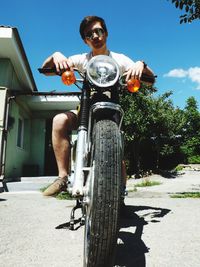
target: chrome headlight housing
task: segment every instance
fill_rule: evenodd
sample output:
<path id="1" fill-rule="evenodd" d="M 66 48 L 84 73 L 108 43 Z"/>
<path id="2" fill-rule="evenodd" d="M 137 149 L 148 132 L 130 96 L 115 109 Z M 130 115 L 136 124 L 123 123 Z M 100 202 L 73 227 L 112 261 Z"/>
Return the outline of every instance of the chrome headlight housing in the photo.
<path id="1" fill-rule="evenodd" d="M 111 57 L 104 55 L 97 55 L 99 56 L 94 56 L 88 63 L 86 70 L 87 76 L 89 78 L 90 82 L 99 87 L 109 87 L 114 85 L 118 79 L 120 74 L 119 68 L 116 62 Z"/>

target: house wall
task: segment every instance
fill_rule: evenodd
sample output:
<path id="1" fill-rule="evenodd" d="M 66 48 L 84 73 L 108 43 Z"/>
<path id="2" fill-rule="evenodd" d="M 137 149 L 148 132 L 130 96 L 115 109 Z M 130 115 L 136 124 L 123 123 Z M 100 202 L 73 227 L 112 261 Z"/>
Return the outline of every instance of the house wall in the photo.
<path id="1" fill-rule="evenodd" d="M 14 69 L 12 64 L 10 60 L 6 58 L 0 58 L 0 86 L 5 87 L 12 89 L 14 88 L 16 90 L 20 90 L 20 84 Z"/>
<path id="2" fill-rule="evenodd" d="M 19 176 L 22 174 L 23 164 L 29 161 L 30 155 L 30 143 L 29 136 L 25 134 L 25 133 L 30 131 L 30 123 L 26 114 L 12 99 L 10 105 L 9 117 L 8 124 L 7 140 L 5 144 L 5 155 L 3 150 L 1 153 L 1 157 L 5 156 L 5 171 L 4 173 L 5 177 L 10 177 L 14 178 Z M 20 90 L 20 83 L 17 76 L 10 59 L 4 58 L 0 58 L 0 87 L 5 87 L 3 93 L 3 88 L 1 88 L 1 102 L 6 90 Z M 23 148 L 17 147 L 17 136 L 19 117 L 24 121 L 24 134 Z M 5 113 L 3 113 L 3 110 L 0 110 L 1 116 L 5 120 Z M 1 138 L 2 143 L 2 135 Z"/>
<path id="3" fill-rule="evenodd" d="M 12 179 L 23 176 L 40 176 L 44 174 L 44 164 L 45 142 L 45 119 L 32 119 L 30 115 L 21 107 L 13 100 L 10 107 L 10 111 L 9 115 L 12 120 L 14 119 L 14 123 L 8 132 L 7 139 L 6 159 L 5 174 L 7 178 Z M 18 147 L 18 137 L 19 133 L 18 131 L 19 123 L 19 119 L 23 122 L 24 128 L 23 126 L 22 143 L 22 147 Z"/>
<path id="4" fill-rule="evenodd" d="M 22 175 L 23 169 L 24 164 L 28 164 L 30 159 L 30 153 L 31 149 L 30 142 L 31 122 L 28 117 L 24 110 L 19 107 L 15 101 L 12 101 L 10 104 L 9 120 L 13 123 L 9 126 L 8 130 L 7 139 L 6 154 L 5 177 L 12 178 L 20 177 Z M 18 135 L 19 119 L 23 121 L 22 143 L 22 147 L 17 146 L 18 139 Z"/>

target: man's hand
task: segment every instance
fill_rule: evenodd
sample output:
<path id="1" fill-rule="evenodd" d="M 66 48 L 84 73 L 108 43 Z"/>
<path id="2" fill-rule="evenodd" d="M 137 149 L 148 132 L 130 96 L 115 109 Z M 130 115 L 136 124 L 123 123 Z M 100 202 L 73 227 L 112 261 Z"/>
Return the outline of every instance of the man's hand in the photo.
<path id="1" fill-rule="evenodd" d="M 127 71 L 126 76 L 126 83 L 129 79 L 133 78 L 136 79 L 140 79 L 142 74 L 145 67 L 145 65 L 142 61 L 138 61 Z"/>
<path id="2" fill-rule="evenodd" d="M 58 73 L 64 71 L 62 70 L 66 70 L 70 68 L 68 63 L 68 59 L 61 53 L 59 52 L 55 52 L 52 56 L 52 62 L 53 64 L 56 68 L 56 70 Z"/>
<path id="3" fill-rule="evenodd" d="M 73 67 L 73 66 L 72 62 L 61 53 L 60 52 L 56 52 L 51 55 L 51 56 L 46 59 L 42 66 L 43 68 L 48 67 L 52 68 L 55 67 L 57 72 L 57 73 L 61 73 L 65 70 L 72 69 Z M 53 75 L 55 75 L 54 73 Z"/>

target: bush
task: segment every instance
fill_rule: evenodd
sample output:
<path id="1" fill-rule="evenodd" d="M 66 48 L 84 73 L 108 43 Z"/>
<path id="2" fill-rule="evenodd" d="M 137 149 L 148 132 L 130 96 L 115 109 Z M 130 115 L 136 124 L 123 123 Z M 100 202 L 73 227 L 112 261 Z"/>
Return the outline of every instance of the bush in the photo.
<path id="1" fill-rule="evenodd" d="M 196 155 L 194 156 L 188 157 L 188 163 L 191 164 L 200 164 L 200 155 Z"/>
<path id="2" fill-rule="evenodd" d="M 179 165 L 177 167 L 176 165 L 175 171 L 179 172 L 177 171 L 181 171 L 185 168 L 183 166 Z"/>

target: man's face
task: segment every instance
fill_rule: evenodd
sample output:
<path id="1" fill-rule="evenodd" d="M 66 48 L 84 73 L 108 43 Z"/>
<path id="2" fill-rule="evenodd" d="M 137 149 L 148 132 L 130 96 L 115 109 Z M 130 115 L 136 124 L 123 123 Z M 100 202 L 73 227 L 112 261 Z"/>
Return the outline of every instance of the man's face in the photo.
<path id="1" fill-rule="evenodd" d="M 89 45 L 92 50 L 97 50 L 103 48 L 105 45 L 106 47 L 107 34 L 103 29 L 100 22 L 94 22 L 85 29 L 85 40 L 84 38 L 85 43 Z"/>

